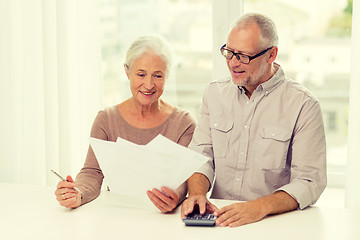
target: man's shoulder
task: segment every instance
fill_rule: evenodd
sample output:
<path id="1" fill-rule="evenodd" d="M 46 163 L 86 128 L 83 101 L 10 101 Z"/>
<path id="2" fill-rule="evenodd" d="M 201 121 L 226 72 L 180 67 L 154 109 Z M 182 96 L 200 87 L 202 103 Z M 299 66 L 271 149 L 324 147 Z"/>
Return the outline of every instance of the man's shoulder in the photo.
<path id="1" fill-rule="evenodd" d="M 294 80 L 287 78 L 286 78 L 284 82 L 284 86 L 286 87 L 287 91 L 288 94 L 295 95 L 301 95 L 305 97 L 307 97 L 316 101 L 320 101 L 318 99 L 313 92 L 312 92 L 302 84 Z"/>
<path id="2" fill-rule="evenodd" d="M 221 92 L 227 89 L 232 89 L 232 88 L 234 85 L 230 76 L 226 76 L 212 81 L 208 84 L 207 89 L 211 91 L 211 90 L 216 91 L 221 91 Z"/>
<path id="3" fill-rule="evenodd" d="M 229 76 L 225 76 L 227 77 L 224 77 L 214 80 L 209 83 L 211 85 L 222 84 L 226 84 L 231 83 L 231 77 Z"/>

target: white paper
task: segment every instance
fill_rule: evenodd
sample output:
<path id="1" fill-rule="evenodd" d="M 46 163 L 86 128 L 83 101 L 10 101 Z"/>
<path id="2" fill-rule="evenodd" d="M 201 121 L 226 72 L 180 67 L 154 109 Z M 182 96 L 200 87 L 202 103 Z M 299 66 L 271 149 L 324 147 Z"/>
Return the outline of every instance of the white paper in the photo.
<path id="1" fill-rule="evenodd" d="M 163 185 L 174 190 L 189 178 L 198 169 L 207 162 L 208 158 L 198 153 L 180 145 L 172 141 L 161 135 L 159 135 L 146 145 L 138 145 L 120 138 L 115 142 L 106 141 L 94 138 L 90 138 L 90 143 L 101 168 L 105 176 L 105 180 L 109 187 L 111 192 L 133 199 L 134 206 L 149 208 L 154 206 L 147 196 L 146 191 L 155 188 L 160 189 Z"/>

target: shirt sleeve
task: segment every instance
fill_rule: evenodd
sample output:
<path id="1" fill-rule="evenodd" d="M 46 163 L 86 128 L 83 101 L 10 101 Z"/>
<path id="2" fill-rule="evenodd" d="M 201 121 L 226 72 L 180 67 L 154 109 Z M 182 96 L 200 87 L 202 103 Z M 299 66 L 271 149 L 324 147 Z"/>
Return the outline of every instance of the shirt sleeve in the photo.
<path id="1" fill-rule="evenodd" d="M 295 199 L 299 204 L 299 208 L 303 209 L 310 205 L 314 204 L 320 196 L 326 186 L 327 179 L 326 172 L 326 146 L 324 128 L 322 116 L 319 103 L 316 101 L 312 101 L 308 100 L 304 105 L 299 115 L 297 123 L 294 130 L 294 134 L 288 156 L 292 156 L 291 165 L 291 176 L 290 183 L 283 186 L 274 191 L 285 191 Z"/>
<path id="2" fill-rule="evenodd" d="M 88 151 L 85 162 L 83 167 L 79 173 L 76 178 L 76 183 L 82 192 L 82 198 L 81 205 L 91 201 L 98 197 L 100 193 L 102 183 L 104 176 L 98 162 L 92 149 L 90 145 L 89 146 Z M 108 137 L 106 133 L 105 126 L 106 121 L 105 120 L 105 112 L 101 110 L 98 114 L 93 123 L 90 136 L 96 138 L 104 140 L 108 140 Z"/>
<path id="3" fill-rule="evenodd" d="M 212 141 L 211 137 L 210 128 L 209 113 L 207 105 L 206 94 L 207 90 L 204 91 L 202 103 L 200 109 L 200 114 L 198 124 L 195 129 L 191 143 L 189 144 L 189 148 L 202 154 L 210 158 L 209 159 L 208 162 L 203 165 L 197 172 L 204 174 L 208 179 L 211 184 L 214 179 L 215 175 L 214 154 L 213 155 Z"/>

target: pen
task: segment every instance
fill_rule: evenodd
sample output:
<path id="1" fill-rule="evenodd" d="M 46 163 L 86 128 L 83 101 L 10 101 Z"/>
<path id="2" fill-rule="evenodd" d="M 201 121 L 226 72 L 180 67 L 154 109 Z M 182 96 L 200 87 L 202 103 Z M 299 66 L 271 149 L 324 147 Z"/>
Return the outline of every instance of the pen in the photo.
<path id="1" fill-rule="evenodd" d="M 67 180 L 63 178 L 63 177 L 53 170 L 51 170 L 52 172 L 62 180 L 67 182 Z M 74 189 L 78 192 L 81 193 L 81 192 L 76 186 L 72 189 Z"/>

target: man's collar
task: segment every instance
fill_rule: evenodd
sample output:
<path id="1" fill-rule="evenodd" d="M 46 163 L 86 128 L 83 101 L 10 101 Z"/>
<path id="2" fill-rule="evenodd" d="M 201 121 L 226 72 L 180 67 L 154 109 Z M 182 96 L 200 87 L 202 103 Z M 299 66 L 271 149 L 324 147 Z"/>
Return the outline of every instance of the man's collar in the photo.
<path id="1" fill-rule="evenodd" d="M 265 91 L 265 95 L 267 95 L 275 89 L 285 78 L 284 72 L 283 71 L 280 65 L 276 63 L 274 63 L 274 67 L 276 71 L 276 72 L 270 79 L 263 83 L 258 86 L 258 88 L 263 90 L 264 93 Z M 259 88 L 260 87 L 262 88 Z"/>
<path id="2" fill-rule="evenodd" d="M 263 83 L 258 86 L 255 91 L 261 91 L 265 92 L 265 95 L 267 95 L 275 89 L 285 78 L 284 72 L 283 71 L 280 65 L 276 63 L 274 63 L 274 67 L 276 71 L 276 72 L 270 79 Z M 246 89 L 242 86 L 237 86 L 240 92 L 240 94 L 244 94 L 246 93 Z"/>

